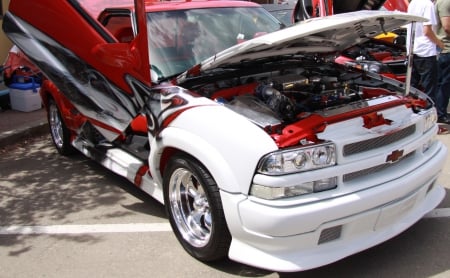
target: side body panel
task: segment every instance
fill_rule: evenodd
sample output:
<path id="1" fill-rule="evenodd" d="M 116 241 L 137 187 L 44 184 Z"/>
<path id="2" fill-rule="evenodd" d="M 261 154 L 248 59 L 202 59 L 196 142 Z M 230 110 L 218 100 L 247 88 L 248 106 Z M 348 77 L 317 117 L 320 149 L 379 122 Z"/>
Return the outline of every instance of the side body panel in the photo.
<path id="1" fill-rule="evenodd" d="M 105 137 L 111 141 L 121 135 L 135 116 L 141 111 L 144 103 L 143 96 L 131 91 L 130 80 L 139 80 L 140 83 L 149 84 L 148 72 L 149 62 L 140 63 L 139 51 L 135 44 L 140 43 L 138 39 L 130 43 L 118 43 L 97 21 L 93 19 L 74 1 L 25 1 L 17 0 L 10 3 L 10 8 L 4 19 L 3 26 L 4 31 L 10 38 L 32 61 L 74 106 L 80 113 L 87 117 L 93 125 L 101 127 L 99 131 Z M 43 13 L 28 13 L 26 9 L 39 10 Z M 143 58 L 148 61 L 147 47 Z M 127 80 L 126 76 L 134 76 Z"/>

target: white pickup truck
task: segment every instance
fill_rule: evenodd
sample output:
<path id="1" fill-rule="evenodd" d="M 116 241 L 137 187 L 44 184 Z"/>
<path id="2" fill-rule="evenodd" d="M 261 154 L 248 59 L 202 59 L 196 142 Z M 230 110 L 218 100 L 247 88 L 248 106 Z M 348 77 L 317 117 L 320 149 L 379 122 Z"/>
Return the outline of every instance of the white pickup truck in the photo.
<path id="1" fill-rule="evenodd" d="M 446 191 L 436 182 L 447 156 L 447 149 L 437 138 L 436 110 L 428 97 L 409 85 L 369 71 L 335 63 L 335 58 L 344 50 L 384 32 L 423 18 L 395 12 L 363 11 L 307 20 L 283 29 L 279 22 L 257 4 L 244 1 L 113 1 L 96 1 L 12 0 L 3 20 L 3 30 L 8 36 L 46 76 L 40 92 L 47 110 L 52 138 L 59 152 L 67 156 L 75 149 L 124 177 L 165 205 L 175 235 L 189 254 L 202 261 L 218 260 L 225 257 L 257 267 L 279 271 L 297 271 L 322 266 L 386 241 L 408 228 L 441 202 Z M 102 12 L 98 15 L 90 10 L 89 2 Z"/>

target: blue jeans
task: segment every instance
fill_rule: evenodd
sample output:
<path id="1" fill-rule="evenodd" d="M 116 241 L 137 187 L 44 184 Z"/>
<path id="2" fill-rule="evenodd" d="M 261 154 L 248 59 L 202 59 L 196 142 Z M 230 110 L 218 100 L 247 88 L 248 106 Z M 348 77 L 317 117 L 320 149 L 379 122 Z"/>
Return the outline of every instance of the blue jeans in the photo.
<path id="1" fill-rule="evenodd" d="M 432 99 L 436 106 L 438 113 L 438 117 L 446 116 L 446 113 L 442 115 L 442 108 L 443 104 L 440 104 L 438 97 L 438 64 L 436 56 L 426 57 L 420 57 L 414 54 L 413 59 L 413 64 L 411 80 L 411 84 L 412 86 L 422 90 L 425 93 Z"/>
<path id="2" fill-rule="evenodd" d="M 450 53 L 441 53 L 438 58 L 438 68 L 439 74 L 438 91 L 437 100 L 441 105 L 437 108 L 442 110 L 438 111 L 438 115 L 447 115 L 447 108 L 449 104 L 450 90 Z"/>

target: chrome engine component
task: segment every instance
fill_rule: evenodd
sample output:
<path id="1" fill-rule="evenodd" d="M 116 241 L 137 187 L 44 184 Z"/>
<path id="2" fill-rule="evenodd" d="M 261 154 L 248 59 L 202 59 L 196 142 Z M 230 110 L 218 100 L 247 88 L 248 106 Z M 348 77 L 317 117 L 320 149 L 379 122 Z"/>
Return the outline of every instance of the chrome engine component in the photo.
<path id="1" fill-rule="evenodd" d="M 245 96 L 238 96 L 227 103 L 227 107 L 247 117 L 262 127 L 271 126 L 281 123 L 288 123 L 296 121 L 298 113 L 307 112 L 319 112 L 354 102 L 363 100 L 363 95 L 359 85 L 366 85 L 361 78 L 361 73 L 344 73 L 332 67 L 316 68 L 296 70 L 294 73 L 281 73 L 273 74 L 270 78 L 258 76 L 259 80 L 259 84 L 253 92 Z M 255 79 L 254 76 L 247 79 Z"/>

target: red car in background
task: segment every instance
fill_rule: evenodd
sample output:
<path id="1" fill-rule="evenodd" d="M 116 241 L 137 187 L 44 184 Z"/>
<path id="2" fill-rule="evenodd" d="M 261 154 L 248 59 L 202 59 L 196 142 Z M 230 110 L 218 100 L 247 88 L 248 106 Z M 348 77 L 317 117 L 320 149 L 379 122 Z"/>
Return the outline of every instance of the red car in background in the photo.
<path id="1" fill-rule="evenodd" d="M 387 0 L 383 5 L 385 9 L 392 11 L 396 11 L 407 12 L 409 1 L 407 0 Z"/>
<path id="2" fill-rule="evenodd" d="M 17 46 L 13 46 L 10 50 L 6 59 L 3 65 L 3 69 L 1 73 L 3 74 L 3 78 L 5 85 L 9 85 L 14 81 L 13 79 L 19 77 L 23 79 L 28 77 L 32 77 L 40 80 L 41 82 L 41 75 L 40 71 L 23 53 Z"/>

